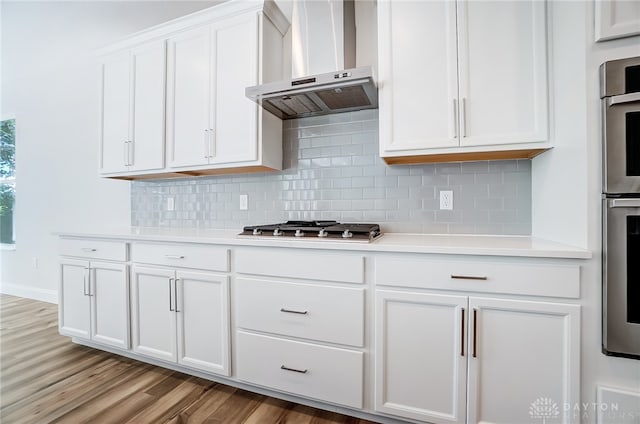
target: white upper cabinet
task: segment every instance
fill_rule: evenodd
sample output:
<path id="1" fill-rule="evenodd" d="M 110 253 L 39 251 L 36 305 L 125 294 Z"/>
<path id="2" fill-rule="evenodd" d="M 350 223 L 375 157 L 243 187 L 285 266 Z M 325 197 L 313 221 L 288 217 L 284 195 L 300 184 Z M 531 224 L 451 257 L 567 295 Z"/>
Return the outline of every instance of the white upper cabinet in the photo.
<path id="1" fill-rule="evenodd" d="M 380 154 L 388 163 L 413 163 L 443 160 L 464 160 L 530 157 L 548 148 L 546 33 L 546 2 L 532 0 L 497 2 L 460 1 L 404 2 L 383 1 L 378 3 L 379 48 Z"/>
<path id="2" fill-rule="evenodd" d="M 596 41 L 603 41 L 637 35 L 640 35 L 640 3 L 636 0 L 598 0 L 594 2 L 595 12 L 595 37 Z"/>
<path id="3" fill-rule="evenodd" d="M 547 103 L 545 2 L 535 1 L 502 1 L 490 2 L 458 1 L 459 31 L 459 65 L 461 146 L 538 142 L 547 140 Z"/>
<path id="4" fill-rule="evenodd" d="M 379 30 L 380 130 L 380 138 L 385 141 L 384 151 L 390 151 L 459 146 L 456 118 L 457 89 L 456 26 L 456 2 L 441 2 L 385 1 L 378 4 Z"/>
<path id="5" fill-rule="evenodd" d="M 165 82 L 165 41 L 156 41 L 122 52 L 105 57 L 102 64 L 102 112 L 100 158 L 100 173 L 105 174 L 155 170 L 164 168 L 164 104 Z"/>
<path id="6" fill-rule="evenodd" d="M 210 118 L 212 91 L 212 77 L 211 66 L 213 61 L 212 40 L 212 27 L 207 27 L 186 31 L 169 39 L 168 44 L 168 119 L 167 123 L 168 143 L 168 166 L 173 167 L 200 165 L 208 164 L 211 148 L 211 138 L 209 134 L 213 126 Z"/>
<path id="7" fill-rule="evenodd" d="M 213 164 L 224 164 L 238 162 L 252 162 L 258 160 L 258 106 L 245 97 L 245 88 L 257 84 L 258 68 L 258 17 L 255 13 L 224 21 L 213 25 L 188 31 L 169 39 L 169 106 L 168 110 L 169 166 L 174 168 Z"/>
<path id="8" fill-rule="evenodd" d="M 192 176 L 236 172 L 282 170 L 282 122 L 260 108 L 245 96 L 246 87 L 283 79 L 283 38 L 290 25 L 274 2 L 268 1 L 231 1 L 146 30 L 103 50 L 103 110 L 100 165 L 101 174 L 108 177 L 131 179 L 135 178 Z"/>

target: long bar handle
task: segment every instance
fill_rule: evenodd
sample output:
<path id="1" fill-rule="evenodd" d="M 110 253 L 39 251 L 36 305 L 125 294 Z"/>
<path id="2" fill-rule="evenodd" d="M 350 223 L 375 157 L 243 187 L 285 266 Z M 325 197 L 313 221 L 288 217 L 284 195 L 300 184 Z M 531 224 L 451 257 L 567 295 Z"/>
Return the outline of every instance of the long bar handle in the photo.
<path id="1" fill-rule="evenodd" d="M 456 139 L 458 138 L 459 113 L 458 108 L 458 102 L 457 98 L 453 98 L 453 138 Z"/>
<path id="2" fill-rule="evenodd" d="M 306 374 L 308 371 L 308 369 L 306 369 L 302 370 L 288 367 L 282 364 L 280 368 L 283 370 L 295 372 L 303 374 Z"/>
<path id="3" fill-rule="evenodd" d="M 215 134 L 214 129 L 210 128 L 209 129 L 209 157 L 211 158 L 216 156 L 216 151 Z"/>
<path id="4" fill-rule="evenodd" d="M 636 199 L 630 198 L 632 199 L 610 199 L 609 202 L 609 208 L 636 208 L 640 207 L 640 199 Z"/>
<path id="5" fill-rule="evenodd" d="M 302 315 L 307 315 L 308 313 L 308 311 L 307 310 L 303 311 L 292 310 L 283 308 L 281 308 L 280 311 L 286 313 L 290 313 Z"/>
<path id="6" fill-rule="evenodd" d="M 170 259 L 183 259 L 186 257 L 182 255 L 175 255 L 167 254 L 166 253 L 165 258 Z"/>
<path id="7" fill-rule="evenodd" d="M 177 278 L 174 281 L 174 306 L 175 312 L 180 312 L 182 311 L 178 309 L 178 282 L 181 280 Z"/>
<path id="8" fill-rule="evenodd" d="M 467 136 L 467 132 L 466 117 L 466 99 L 464 96 L 461 101 L 461 135 L 463 138 Z"/>
<path id="9" fill-rule="evenodd" d="M 95 252 L 98 250 L 95 248 L 88 248 L 87 247 L 80 249 L 84 252 Z"/>
<path id="10" fill-rule="evenodd" d="M 449 276 L 452 279 L 475 280 L 480 280 L 484 281 L 488 280 L 488 276 L 479 276 L 459 275 L 453 274 Z"/>
<path id="11" fill-rule="evenodd" d="M 461 350 L 460 354 L 464 357 L 464 353 L 465 335 L 465 309 L 461 307 Z"/>
<path id="12" fill-rule="evenodd" d="M 134 155 L 133 140 L 128 140 L 128 161 L 127 165 L 132 166 L 134 165 L 135 158 Z"/>
<path id="13" fill-rule="evenodd" d="M 83 280 L 83 293 L 85 296 L 89 296 L 89 289 L 87 288 L 88 282 L 89 267 L 85 267 L 84 269 Z"/>
<path id="14" fill-rule="evenodd" d="M 609 98 L 609 105 L 612 106 L 618 104 L 623 104 L 627 103 L 640 102 L 640 93 L 635 92 L 637 93 L 632 93 L 621 95 L 613 96 Z"/>
<path id="15" fill-rule="evenodd" d="M 472 355 L 475 359 L 477 356 L 477 309 L 473 308 L 473 349 Z"/>
<path id="16" fill-rule="evenodd" d="M 173 307 L 172 294 L 172 280 L 173 282 L 174 278 L 169 278 L 169 311 L 174 311 Z"/>
<path id="17" fill-rule="evenodd" d="M 205 129 L 204 132 L 204 145 L 205 151 L 204 158 L 208 158 L 210 157 L 209 148 L 210 150 L 209 133 L 210 129 Z"/>
<path id="18" fill-rule="evenodd" d="M 124 159 L 124 166 L 128 166 L 129 165 L 129 161 L 128 154 L 129 156 L 128 140 L 125 140 L 123 143 L 124 151 L 123 149 Z"/>

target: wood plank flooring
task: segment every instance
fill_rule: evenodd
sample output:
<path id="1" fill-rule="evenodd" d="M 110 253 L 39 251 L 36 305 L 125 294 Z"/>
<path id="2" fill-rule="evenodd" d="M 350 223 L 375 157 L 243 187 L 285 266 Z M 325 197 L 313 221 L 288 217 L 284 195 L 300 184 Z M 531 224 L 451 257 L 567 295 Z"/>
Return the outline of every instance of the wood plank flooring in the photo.
<path id="1" fill-rule="evenodd" d="M 16 423 L 169 423 L 173 424 L 192 423 L 230 423 L 263 424 L 278 423 L 323 424 L 338 423 L 365 424 L 370 422 L 253 393 L 74 344 L 68 337 L 59 336 L 57 328 L 57 305 L 0 294 L 0 420 L 3 424 Z"/>

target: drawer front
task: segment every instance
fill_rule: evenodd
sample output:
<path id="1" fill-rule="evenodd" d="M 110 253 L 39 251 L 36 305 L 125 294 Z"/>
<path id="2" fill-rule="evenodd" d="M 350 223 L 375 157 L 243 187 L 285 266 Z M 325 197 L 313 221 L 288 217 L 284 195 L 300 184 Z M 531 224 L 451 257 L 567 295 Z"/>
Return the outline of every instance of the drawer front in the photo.
<path id="1" fill-rule="evenodd" d="M 59 246 L 60 255 L 67 256 L 116 261 L 127 261 L 127 254 L 126 243 L 118 241 L 108 241 L 88 239 L 61 238 Z"/>
<path id="2" fill-rule="evenodd" d="M 375 267 L 375 282 L 379 285 L 467 291 L 572 298 L 580 298 L 580 266 L 573 264 L 565 264 L 534 262 L 495 262 L 481 258 L 468 258 L 464 260 L 433 260 L 415 255 L 397 256 L 377 256 Z"/>
<path id="3" fill-rule="evenodd" d="M 273 249 L 239 249 L 236 253 L 236 270 L 240 273 L 271 276 L 343 282 L 364 283 L 364 256 L 356 254 L 350 254 L 343 252 L 335 252 L 318 251 L 302 252 L 294 250 Z"/>
<path id="4" fill-rule="evenodd" d="M 335 287 L 307 284 L 286 283 L 238 278 L 236 282 L 235 295 L 238 327 L 315 340 L 362 347 L 364 328 L 364 289 Z"/>
<path id="5" fill-rule="evenodd" d="M 363 353 L 354 351 L 285 340 L 238 331 L 237 336 L 237 360 L 236 369 L 238 378 L 251 383 L 301 396 L 356 408 L 362 408 L 363 396 Z"/>
<path id="6" fill-rule="evenodd" d="M 168 244 L 133 243 L 131 246 L 131 261 L 138 263 L 161 265 L 173 267 L 181 267 L 208 270 L 227 272 L 229 271 L 229 250 L 223 247 L 204 245 Z"/>

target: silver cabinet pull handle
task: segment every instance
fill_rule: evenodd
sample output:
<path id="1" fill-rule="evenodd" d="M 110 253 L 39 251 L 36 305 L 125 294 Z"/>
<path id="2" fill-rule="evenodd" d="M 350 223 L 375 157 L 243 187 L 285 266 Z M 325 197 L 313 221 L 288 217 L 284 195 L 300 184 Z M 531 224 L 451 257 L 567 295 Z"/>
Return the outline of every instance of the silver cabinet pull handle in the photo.
<path id="1" fill-rule="evenodd" d="M 172 289 L 171 285 L 172 285 L 173 278 L 169 278 L 168 283 L 169 281 L 169 311 L 174 311 L 173 307 L 172 294 Z"/>
<path id="2" fill-rule="evenodd" d="M 488 277 L 484 276 L 475 276 L 459 275 L 455 275 L 453 274 L 449 277 L 452 279 L 474 280 L 484 280 L 482 281 L 488 280 Z"/>
<path id="3" fill-rule="evenodd" d="M 475 359 L 477 356 L 477 309 L 473 308 L 473 349 L 472 355 Z"/>
<path id="4" fill-rule="evenodd" d="M 210 147 L 209 136 L 209 129 L 205 129 L 204 132 L 204 145 L 205 151 L 204 158 L 209 158 L 210 156 L 209 151 Z"/>
<path id="5" fill-rule="evenodd" d="M 465 309 L 461 307 L 461 351 L 460 355 L 464 357 L 464 352 L 465 332 Z"/>
<path id="6" fill-rule="evenodd" d="M 308 311 L 307 310 L 303 311 L 292 310 L 283 308 L 281 308 L 280 311 L 286 313 L 290 313 L 302 315 L 307 315 L 308 313 Z"/>
<path id="7" fill-rule="evenodd" d="M 281 365 L 280 369 L 284 370 L 298 373 L 305 374 L 308 372 L 308 369 L 306 369 L 302 370 L 288 367 L 284 365 Z"/>
<path id="8" fill-rule="evenodd" d="M 178 309 L 178 281 L 180 281 L 180 279 L 176 278 L 174 281 L 174 306 L 175 312 L 180 312 L 182 311 Z"/>
<path id="9" fill-rule="evenodd" d="M 134 157 L 133 140 L 129 140 L 128 143 L 128 161 L 127 165 L 132 166 L 134 165 L 135 158 Z"/>
<path id="10" fill-rule="evenodd" d="M 128 142 L 126 139 L 123 144 L 124 150 L 123 149 L 124 159 L 124 166 L 128 166 Z"/>
<path id="11" fill-rule="evenodd" d="M 462 97 L 461 114 L 461 135 L 463 138 L 467 136 L 467 128 L 466 122 L 467 118 L 466 117 L 466 98 Z"/>
<path id="12" fill-rule="evenodd" d="M 209 157 L 215 157 L 216 155 L 215 134 L 214 130 L 211 127 L 209 130 Z"/>
<path id="13" fill-rule="evenodd" d="M 88 280 L 89 268 L 87 267 L 84 268 L 83 281 L 83 293 L 85 296 L 89 296 L 89 289 L 87 288 L 88 284 Z"/>
<path id="14" fill-rule="evenodd" d="M 98 250 L 94 248 L 82 248 L 81 250 L 84 252 L 95 252 Z"/>
<path id="15" fill-rule="evenodd" d="M 458 138 L 458 124 L 459 126 L 458 117 L 458 113 L 459 115 L 458 108 L 458 101 L 455 97 L 453 100 L 453 137 L 454 139 Z"/>
<path id="16" fill-rule="evenodd" d="M 164 256 L 166 257 L 164 258 L 171 259 L 183 259 L 186 257 L 182 255 L 172 255 L 168 254 Z"/>

